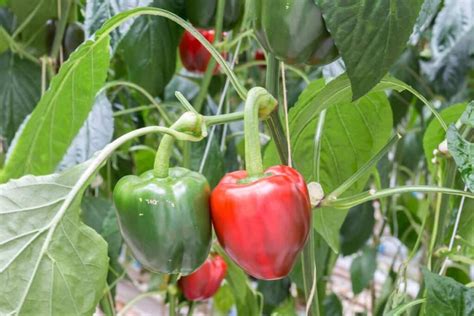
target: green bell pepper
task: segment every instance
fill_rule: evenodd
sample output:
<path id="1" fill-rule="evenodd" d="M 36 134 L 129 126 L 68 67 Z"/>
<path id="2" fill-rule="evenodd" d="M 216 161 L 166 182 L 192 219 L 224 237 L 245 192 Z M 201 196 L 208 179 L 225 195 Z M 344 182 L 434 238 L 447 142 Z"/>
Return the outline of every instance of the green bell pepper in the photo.
<path id="1" fill-rule="evenodd" d="M 288 64 L 325 64 L 330 62 L 338 57 L 338 52 L 333 40 L 327 30 L 320 10 L 313 0 L 253 0 L 254 22 L 254 27 L 257 37 L 265 49 L 279 59 Z"/>
<path id="2" fill-rule="evenodd" d="M 118 221 L 123 238 L 135 257 L 148 269 L 154 272 L 173 274 L 177 273 L 189 274 L 202 265 L 208 256 L 212 240 L 211 221 L 209 207 L 210 188 L 205 176 L 181 167 L 168 168 L 173 149 L 174 137 L 169 135 L 164 135 L 160 143 L 155 159 L 154 169 L 147 171 L 140 176 L 128 175 L 119 180 L 114 189 L 113 196 L 117 212 Z M 201 137 L 205 133 L 202 116 L 191 112 L 186 112 L 170 127 L 174 130 Z"/>
<path id="3" fill-rule="evenodd" d="M 212 233 L 208 202 L 210 193 L 210 189 L 206 178 L 200 174 L 184 168 L 176 167 L 169 169 L 169 175 L 164 178 L 157 177 L 152 169 L 139 176 L 130 175 L 120 179 L 115 188 L 113 194 L 122 235 L 135 257 L 148 269 L 155 272 L 189 274 L 199 267 L 206 259 L 210 250 Z"/>
<path id="4" fill-rule="evenodd" d="M 215 28 L 217 7 L 218 0 L 186 0 L 185 4 L 186 14 L 189 20 L 195 27 L 207 29 Z M 225 3 L 223 25 L 223 30 L 225 31 L 233 29 L 240 21 L 244 12 L 244 4 L 245 0 L 226 0 Z"/>

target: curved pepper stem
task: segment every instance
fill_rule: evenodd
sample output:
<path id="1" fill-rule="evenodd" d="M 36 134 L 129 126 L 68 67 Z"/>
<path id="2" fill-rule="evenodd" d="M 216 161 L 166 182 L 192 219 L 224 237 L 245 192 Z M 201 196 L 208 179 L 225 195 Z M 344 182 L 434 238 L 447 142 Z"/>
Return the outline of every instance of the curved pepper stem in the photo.
<path id="1" fill-rule="evenodd" d="M 259 128 L 259 119 L 266 119 L 273 111 L 277 105 L 277 100 L 265 89 L 261 87 L 254 87 L 248 93 L 244 110 L 244 123 L 245 145 L 245 160 L 246 168 L 249 177 L 255 177 L 263 174 L 263 165 L 262 161 Z"/>
<path id="2" fill-rule="evenodd" d="M 154 167 L 154 173 L 157 178 L 166 178 L 169 174 L 169 163 L 173 148 L 175 138 L 172 136 L 167 134 L 163 136 L 155 156 Z M 200 138 L 205 137 L 207 134 L 206 127 L 202 116 L 193 112 L 185 112 L 170 128 L 180 132 L 188 133 Z"/>

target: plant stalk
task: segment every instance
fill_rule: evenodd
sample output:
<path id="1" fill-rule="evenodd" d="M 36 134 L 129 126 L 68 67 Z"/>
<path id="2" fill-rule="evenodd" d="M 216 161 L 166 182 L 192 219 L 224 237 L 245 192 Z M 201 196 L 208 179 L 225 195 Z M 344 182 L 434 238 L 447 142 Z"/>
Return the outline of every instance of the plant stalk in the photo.
<path id="1" fill-rule="evenodd" d="M 272 111 L 276 107 L 277 103 L 276 99 L 263 88 L 259 87 L 255 87 L 250 90 L 244 108 L 244 123 L 245 145 L 245 166 L 248 173 L 248 177 L 254 177 L 262 175 L 264 171 L 263 168 L 259 131 L 259 113 L 265 112 L 268 113 Z"/>

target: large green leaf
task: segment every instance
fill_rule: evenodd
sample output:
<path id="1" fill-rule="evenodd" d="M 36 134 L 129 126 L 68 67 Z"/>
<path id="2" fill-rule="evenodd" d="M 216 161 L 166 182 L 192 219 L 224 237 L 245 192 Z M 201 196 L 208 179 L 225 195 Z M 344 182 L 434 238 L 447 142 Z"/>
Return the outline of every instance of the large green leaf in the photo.
<path id="1" fill-rule="evenodd" d="M 292 142 L 292 150 L 294 165 L 303 175 L 307 181 L 318 181 L 314 139 L 318 116 L 306 125 L 307 117 L 301 114 L 308 112 L 308 108 L 312 103 L 307 100 L 317 100 L 326 103 L 320 107 L 328 108 L 326 115 L 321 141 L 319 180 L 326 194 L 335 189 L 353 174 L 385 145 L 390 136 L 392 125 L 392 117 L 390 105 L 385 94 L 381 92 L 372 92 L 355 102 L 351 102 L 350 95 L 347 90 L 349 80 L 339 77 L 324 87 L 322 80 L 314 81 L 304 90 L 296 104 L 289 113 L 290 131 Z M 347 214 L 347 210 L 343 210 L 328 208 L 319 208 L 314 211 L 313 223 L 316 229 L 337 253 L 339 247 L 339 230 Z M 275 146 L 271 144 L 265 154 L 265 164 L 270 165 L 278 162 Z M 346 193 L 353 194 L 362 191 L 368 179 L 369 173 L 354 184 Z M 328 90 L 334 94 L 328 99 L 322 98 L 327 96 Z"/>
<path id="2" fill-rule="evenodd" d="M 6 138 L 9 143 L 15 134 L 20 125 L 28 114 L 30 114 L 40 97 L 41 89 L 41 70 L 38 65 L 28 60 L 20 58 L 19 56 L 10 52 L 6 52 L 0 55 L 0 101 L 0 137 Z"/>
<path id="3" fill-rule="evenodd" d="M 90 40 L 83 43 L 62 66 L 59 72 L 52 80 L 49 88 L 42 97 L 23 129 L 10 153 L 3 171 L 0 175 L 0 182 L 27 174 L 41 175 L 53 172 L 86 119 L 94 103 L 95 95 L 104 84 L 109 63 L 109 36 L 102 36 L 98 41 Z"/>
<path id="4" fill-rule="evenodd" d="M 326 24 L 346 65 L 348 74 L 352 84 L 354 93 L 353 98 L 357 99 L 371 90 L 385 75 L 392 64 L 396 61 L 403 51 L 411 33 L 423 1 L 418 0 L 315 0 L 321 7 Z"/>
<path id="5" fill-rule="evenodd" d="M 302 131 L 307 128 L 310 123 L 315 121 L 321 111 L 337 104 L 346 103 L 350 103 L 352 99 L 352 95 L 351 84 L 346 74 L 343 74 L 330 82 L 320 91 L 313 86 L 305 89 L 298 100 L 298 111 L 294 115 L 294 119 L 290 121 L 291 139 L 293 144 L 299 138 Z M 419 98 L 423 98 L 418 92 L 408 85 L 401 81 L 390 77 L 386 77 L 370 91 L 373 92 L 383 91 L 390 89 L 400 92 L 406 90 L 408 90 Z M 422 101 L 428 102 L 424 99 Z"/>
<path id="6" fill-rule="evenodd" d="M 27 176 L 0 186 L 0 285 L 0 314 L 27 315 L 92 315 L 99 300 L 103 294 L 107 272 L 107 246 L 103 239 L 92 229 L 81 222 L 79 216 L 79 201 L 85 187 L 76 192 L 72 188 L 89 164 L 85 163 L 63 173 L 39 177 Z"/>
<path id="7" fill-rule="evenodd" d="M 466 316 L 474 314 L 474 288 L 468 288 L 450 278 L 437 275 L 423 268 L 424 282 L 425 280 L 427 301 L 425 307 L 426 315 L 432 315 L 449 316 L 453 315 Z"/>
<path id="8" fill-rule="evenodd" d="M 182 33 L 182 28 L 175 23 L 163 17 L 151 16 L 143 16 L 137 18 L 126 35 L 120 43 L 118 49 L 124 59 L 127 69 L 129 80 L 141 86 L 154 96 L 162 96 L 166 86 L 173 76 L 176 67 L 177 49 Z M 175 13 L 180 13 L 174 2 L 170 0 L 155 0 L 151 6 L 169 10 Z"/>

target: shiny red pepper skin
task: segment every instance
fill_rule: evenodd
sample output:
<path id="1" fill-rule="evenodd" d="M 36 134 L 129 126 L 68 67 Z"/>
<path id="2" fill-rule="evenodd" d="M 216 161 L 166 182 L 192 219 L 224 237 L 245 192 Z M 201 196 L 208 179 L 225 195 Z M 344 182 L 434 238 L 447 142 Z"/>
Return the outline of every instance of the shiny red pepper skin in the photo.
<path id="1" fill-rule="evenodd" d="M 192 34 L 185 30 L 179 46 L 179 51 L 181 60 L 183 65 L 188 71 L 201 73 L 205 72 L 210 59 L 211 59 L 211 54 L 207 50 Z M 211 44 L 214 40 L 215 34 L 215 30 L 209 30 L 197 29 Z M 214 74 L 218 72 L 218 66 L 217 64 L 214 70 Z"/>
<path id="2" fill-rule="evenodd" d="M 246 183 L 239 182 L 247 177 L 247 171 L 238 171 L 227 174 L 220 182 L 211 194 L 211 215 L 216 234 L 220 243 L 229 256 L 242 268 L 249 274 L 255 278 L 269 280 L 282 278 L 288 275 L 299 253 L 304 246 L 311 227 L 311 207 L 306 184 L 302 176 L 293 168 L 281 165 L 268 168 L 264 173 L 268 176 Z"/>
<path id="3" fill-rule="evenodd" d="M 210 298 L 217 292 L 225 276 L 227 268 L 227 265 L 223 258 L 218 255 L 216 255 L 207 259 L 197 270 L 190 274 L 179 279 L 178 284 L 184 295 L 189 301 L 204 300 Z"/>

